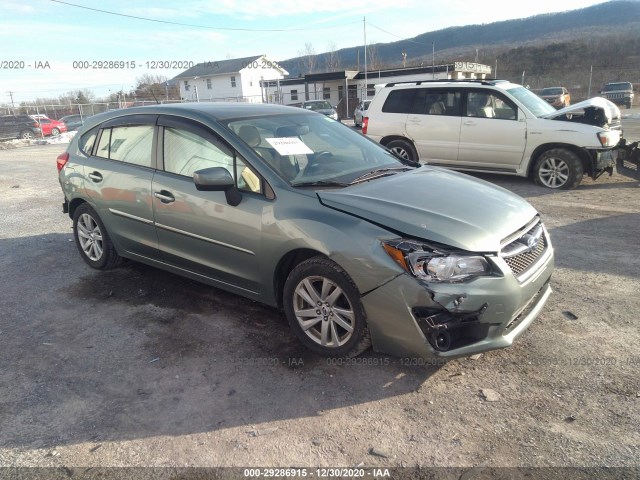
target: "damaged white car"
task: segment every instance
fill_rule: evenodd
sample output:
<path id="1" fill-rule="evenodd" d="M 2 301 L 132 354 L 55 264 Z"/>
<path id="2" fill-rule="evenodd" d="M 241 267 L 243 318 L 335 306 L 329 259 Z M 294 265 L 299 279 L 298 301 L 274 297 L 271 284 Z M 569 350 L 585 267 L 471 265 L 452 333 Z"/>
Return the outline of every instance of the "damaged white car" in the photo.
<path id="1" fill-rule="evenodd" d="M 607 99 L 597 97 L 557 110 L 531 91 L 522 86 L 501 80 L 439 80 L 386 85 L 378 91 L 368 110 L 368 115 L 363 122 L 363 133 L 390 149 L 398 156 L 408 159 L 461 170 L 507 174 L 530 177 L 538 184 L 552 189 L 572 189 L 579 185 L 585 174 L 595 179 L 604 173 L 612 174 L 618 155 L 630 157 L 624 148 L 619 108 Z"/>

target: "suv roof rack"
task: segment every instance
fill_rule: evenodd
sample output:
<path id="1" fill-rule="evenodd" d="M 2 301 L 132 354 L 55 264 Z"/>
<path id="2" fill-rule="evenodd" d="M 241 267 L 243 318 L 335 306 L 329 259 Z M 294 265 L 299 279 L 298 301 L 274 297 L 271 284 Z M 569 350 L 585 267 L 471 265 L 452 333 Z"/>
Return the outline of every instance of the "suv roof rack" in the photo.
<path id="1" fill-rule="evenodd" d="M 385 84 L 385 88 L 388 87 L 392 87 L 398 85 L 419 85 L 429 83 L 478 83 L 484 85 L 495 85 L 498 83 L 507 83 L 509 80 L 495 79 L 440 79 L 424 80 L 414 81 L 400 82 L 396 82 Z"/>

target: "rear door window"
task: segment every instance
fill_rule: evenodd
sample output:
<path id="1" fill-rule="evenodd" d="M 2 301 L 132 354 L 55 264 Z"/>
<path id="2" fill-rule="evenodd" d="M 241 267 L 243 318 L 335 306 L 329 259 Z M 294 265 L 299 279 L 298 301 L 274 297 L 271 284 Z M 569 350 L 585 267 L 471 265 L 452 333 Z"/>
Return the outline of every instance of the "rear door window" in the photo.
<path id="1" fill-rule="evenodd" d="M 147 167 L 152 167 L 152 160 L 154 129 L 154 125 L 127 125 L 103 129 L 96 154 L 97 156 L 136 165 Z"/>

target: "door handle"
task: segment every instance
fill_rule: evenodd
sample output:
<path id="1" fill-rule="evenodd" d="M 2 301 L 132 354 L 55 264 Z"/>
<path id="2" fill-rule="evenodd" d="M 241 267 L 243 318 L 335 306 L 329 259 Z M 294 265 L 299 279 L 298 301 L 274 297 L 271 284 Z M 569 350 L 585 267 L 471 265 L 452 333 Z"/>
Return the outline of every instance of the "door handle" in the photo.
<path id="1" fill-rule="evenodd" d="M 154 192 L 154 196 L 160 200 L 161 202 L 166 204 L 171 203 L 175 201 L 175 197 L 169 192 L 165 190 L 162 190 L 158 192 Z"/>
<path id="2" fill-rule="evenodd" d="M 95 171 L 90 173 L 89 172 L 88 176 L 93 182 L 98 183 L 102 181 L 103 179 L 103 177 L 99 172 Z"/>
<path id="3" fill-rule="evenodd" d="M 93 182 L 98 183 L 102 181 L 102 174 L 99 172 L 91 172 L 88 176 Z"/>
<path id="4" fill-rule="evenodd" d="M 465 121 L 463 124 L 467 126 L 475 126 L 477 122 L 473 121 L 468 120 L 470 121 Z"/>

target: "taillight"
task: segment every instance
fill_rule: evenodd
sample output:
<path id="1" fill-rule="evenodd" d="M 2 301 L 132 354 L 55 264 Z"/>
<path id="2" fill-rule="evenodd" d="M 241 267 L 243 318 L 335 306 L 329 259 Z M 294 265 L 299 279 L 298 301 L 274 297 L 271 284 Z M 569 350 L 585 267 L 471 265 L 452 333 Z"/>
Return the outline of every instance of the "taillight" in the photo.
<path id="1" fill-rule="evenodd" d="M 62 170 L 68 161 L 69 159 L 69 154 L 68 152 L 64 152 L 58 156 L 56 161 L 57 163 L 57 168 L 58 172 Z"/>
<path id="2" fill-rule="evenodd" d="M 362 134 L 366 134 L 367 133 L 368 123 L 368 117 L 364 117 L 363 119 L 362 126 Z"/>

